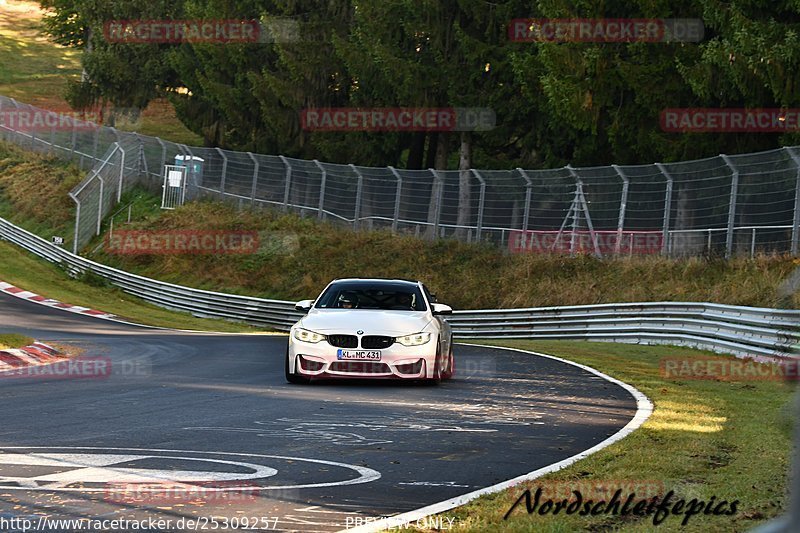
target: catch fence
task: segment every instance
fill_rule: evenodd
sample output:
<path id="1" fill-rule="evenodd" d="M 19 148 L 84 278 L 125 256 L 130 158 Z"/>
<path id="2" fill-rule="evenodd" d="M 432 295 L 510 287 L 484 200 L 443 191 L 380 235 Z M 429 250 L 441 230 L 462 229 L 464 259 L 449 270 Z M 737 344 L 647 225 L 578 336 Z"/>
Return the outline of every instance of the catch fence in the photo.
<path id="1" fill-rule="evenodd" d="M 90 241 L 123 192 L 138 183 L 161 193 L 164 165 L 191 161 L 185 199 L 216 198 L 243 207 L 274 207 L 361 230 L 380 229 L 426 237 L 491 242 L 513 253 L 593 254 L 598 256 L 643 255 L 693 256 L 704 255 L 737 256 L 773 253 L 797 255 L 800 238 L 800 147 L 788 147 L 746 155 L 724 155 L 684 162 L 536 170 L 410 170 L 387 167 L 364 167 L 202 147 L 191 147 L 70 118 L 0 96 L 0 138 L 32 150 L 73 161 L 90 173 L 70 194 L 77 206 L 76 228 L 71 247 L 78 251 Z"/>

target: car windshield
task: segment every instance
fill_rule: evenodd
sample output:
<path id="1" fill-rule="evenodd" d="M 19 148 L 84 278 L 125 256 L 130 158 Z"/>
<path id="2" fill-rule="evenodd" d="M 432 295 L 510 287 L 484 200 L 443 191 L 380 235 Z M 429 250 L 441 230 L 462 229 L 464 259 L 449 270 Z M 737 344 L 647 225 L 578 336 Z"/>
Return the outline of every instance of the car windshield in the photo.
<path id="1" fill-rule="evenodd" d="M 317 301 L 316 308 L 323 309 L 358 309 L 416 311 L 427 311 L 427 306 L 417 285 L 401 283 L 342 282 L 330 285 L 324 292 Z"/>

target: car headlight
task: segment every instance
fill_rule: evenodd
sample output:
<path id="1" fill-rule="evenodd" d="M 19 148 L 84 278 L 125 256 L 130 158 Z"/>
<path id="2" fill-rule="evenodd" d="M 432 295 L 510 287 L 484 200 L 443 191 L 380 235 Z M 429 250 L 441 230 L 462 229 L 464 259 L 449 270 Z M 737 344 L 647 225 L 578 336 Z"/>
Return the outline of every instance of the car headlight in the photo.
<path id="1" fill-rule="evenodd" d="M 422 345 L 428 342 L 431 337 L 431 333 L 423 332 L 413 334 L 399 337 L 396 338 L 396 341 L 405 346 L 417 346 Z"/>
<path id="2" fill-rule="evenodd" d="M 304 342 L 313 343 L 317 343 L 326 339 L 325 335 L 320 334 L 312 331 L 300 328 L 295 328 L 293 334 L 295 339 Z"/>

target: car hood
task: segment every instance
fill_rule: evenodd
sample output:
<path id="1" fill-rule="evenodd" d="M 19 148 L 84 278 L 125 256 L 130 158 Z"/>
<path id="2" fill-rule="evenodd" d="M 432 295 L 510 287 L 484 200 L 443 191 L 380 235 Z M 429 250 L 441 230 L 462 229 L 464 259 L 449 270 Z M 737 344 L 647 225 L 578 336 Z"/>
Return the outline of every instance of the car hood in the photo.
<path id="1" fill-rule="evenodd" d="M 313 309 L 298 323 L 300 327 L 321 333 L 331 333 L 354 334 L 361 329 L 366 335 L 377 335 L 398 336 L 421 332 L 431 320 L 427 312 L 417 311 L 369 310 L 329 309 Z"/>

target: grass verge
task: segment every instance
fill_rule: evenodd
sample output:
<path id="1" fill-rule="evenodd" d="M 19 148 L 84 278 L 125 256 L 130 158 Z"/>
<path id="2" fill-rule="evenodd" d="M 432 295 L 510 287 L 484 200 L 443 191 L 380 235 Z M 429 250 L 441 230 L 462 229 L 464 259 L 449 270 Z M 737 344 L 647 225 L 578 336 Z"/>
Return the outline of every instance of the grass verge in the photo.
<path id="1" fill-rule="evenodd" d="M 92 285 L 90 278 L 85 282 L 71 278 L 55 265 L 46 262 L 8 243 L 0 241 L 0 255 L 3 259 L 0 263 L 0 280 L 7 282 L 33 292 L 71 304 L 94 308 L 115 314 L 124 319 L 139 323 L 170 328 L 227 332 L 255 332 L 259 329 L 246 325 L 222 320 L 199 318 L 186 313 L 170 311 L 150 304 L 110 287 Z"/>
<path id="2" fill-rule="evenodd" d="M 75 205 L 68 195 L 69 191 L 82 180 L 84 174 L 76 166 L 51 157 L 29 153 L 8 143 L 0 142 L 0 215 L 49 240 L 51 236 L 63 236 L 67 246 L 71 247 L 75 216 Z"/>
<path id="3" fill-rule="evenodd" d="M 131 255 L 100 252 L 92 258 L 116 267 L 164 280 L 206 289 L 271 298 L 294 300 L 315 297 L 331 279 L 343 277 L 379 277 L 423 279 L 442 301 L 461 309 L 502 308 L 652 301 L 709 301 L 729 304 L 776 307 L 800 305 L 800 293 L 785 302 L 778 299 L 776 290 L 796 266 L 790 257 L 760 257 L 749 259 L 632 257 L 602 260 L 589 256 L 570 257 L 528 254 L 510 255 L 489 244 L 470 244 L 447 240 L 432 242 L 406 235 L 394 235 L 387 231 L 355 231 L 315 220 L 269 210 L 238 210 L 230 205 L 212 202 L 194 202 L 168 213 L 157 209 L 122 229 L 165 232 L 196 230 L 257 231 L 260 245 L 255 253 L 239 254 L 222 253 L 210 254 L 164 253 Z"/>
<path id="4" fill-rule="evenodd" d="M 35 339 L 19 334 L 10 333 L 6 334 L 0 334 L 0 350 L 2 350 L 18 348 L 32 344 Z"/>
<path id="5" fill-rule="evenodd" d="M 675 347 L 564 341 L 494 341 L 482 343 L 530 350 L 554 355 L 590 366 L 636 387 L 653 401 L 656 410 L 642 427 L 626 438 L 565 469 L 520 487 L 485 497 L 443 515 L 455 519 L 459 530 L 466 531 L 635 531 L 745 531 L 784 512 L 785 492 L 791 446 L 792 400 L 793 384 L 774 381 L 730 381 L 674 379 L 661 376 L 660 359 L 677 357 L 691 360 L 708 356 L 707 352 Z M 698 498 L 707 502 L 716 495 L 715 502 L 739 500 L 737 512 L 731 516 L 695 515 L 681 528 L 682 517 L 670 516 L 659 526 L 654 526 L 652 517 L 602 515 L 592 516 L 527 514 L 524 500 L 505 521 L 504 516 L 525 488 L 554 487 L 584 486 L 593 483 L 616 489 L 654 481 L 675 492 L 674 500 Z"/>
<path id="6" fill-rule="evenodd" d="M 81 73 L 80 50 L 61 46 L 51 42 L 41 30 L 44 12 L 38 2 L 26 0 L 0 0 L 0 94 L 39 107 L 68 114 L 72 110 L 63 97 L 68 81 L 79 81 Z M 158 136 L 174 142 L 198 146 L 202 144 L 202 137 L 188 130 L 178 119 L 172 106 L 164 97 L 153 101 L 141 114 L 138 120 L 131 122 L 124 120 L 118 121 L 115 126 L 123 131 L 136 131 L 145 135 Z M 90 111 L 87 118 L 96 120 Z"/>

